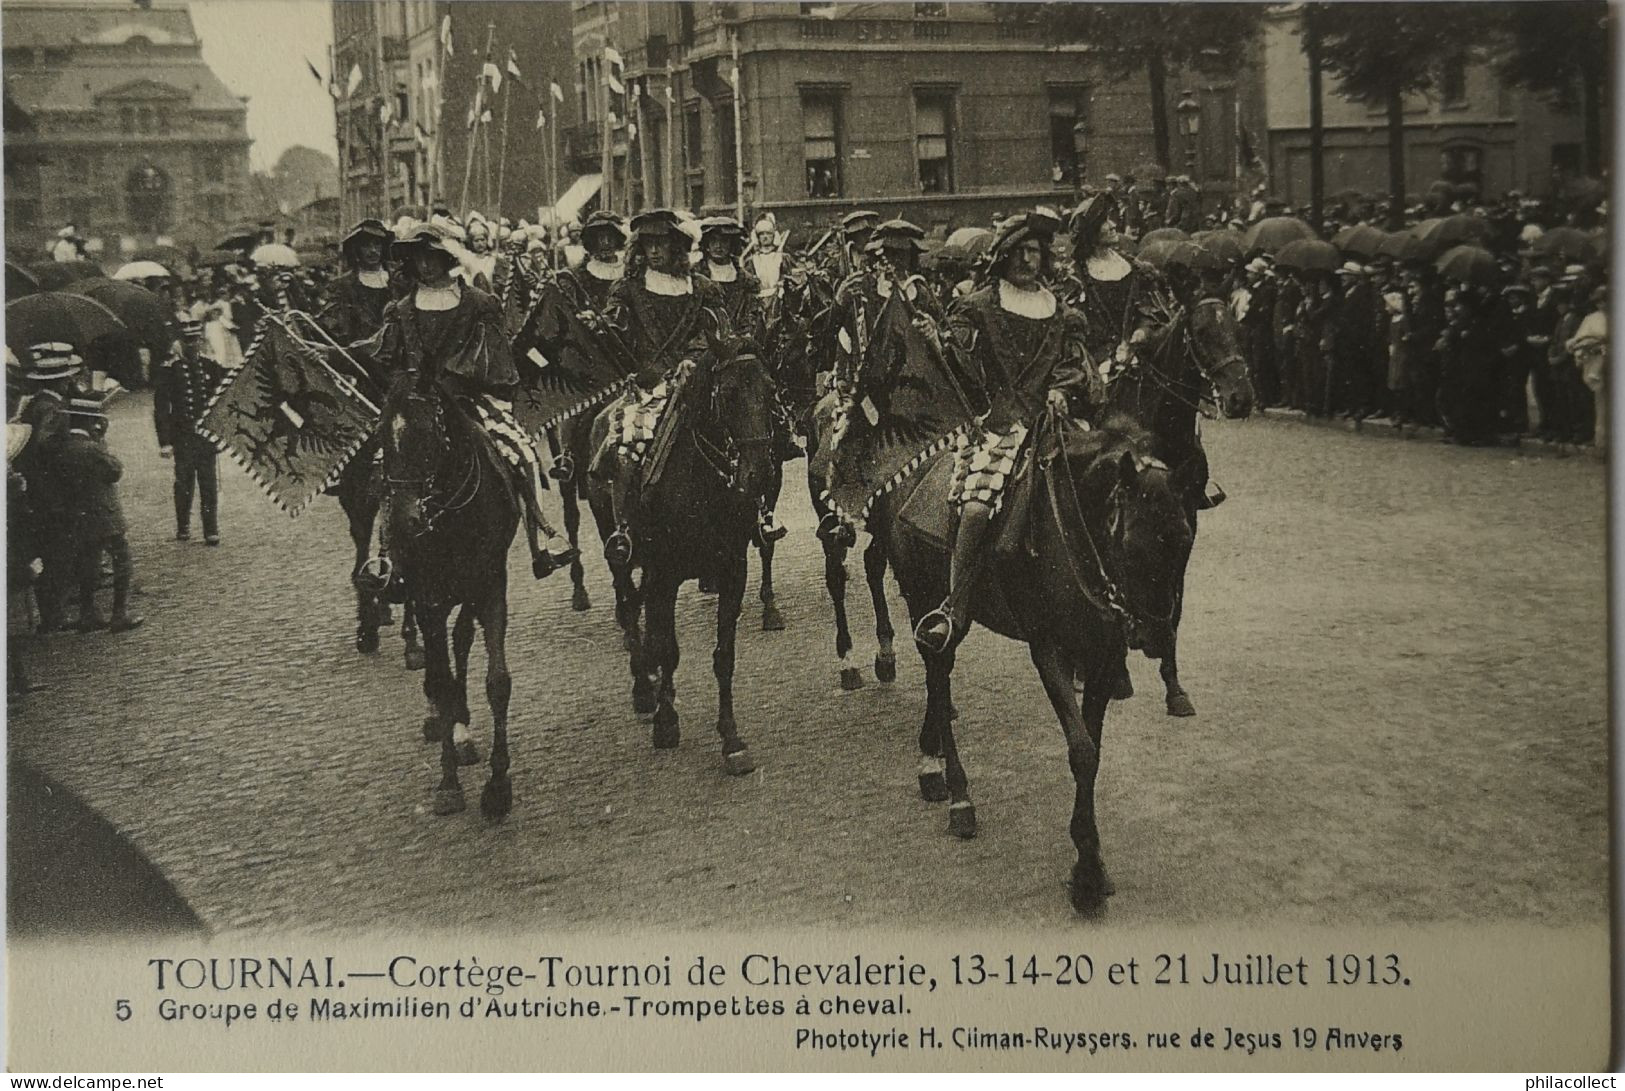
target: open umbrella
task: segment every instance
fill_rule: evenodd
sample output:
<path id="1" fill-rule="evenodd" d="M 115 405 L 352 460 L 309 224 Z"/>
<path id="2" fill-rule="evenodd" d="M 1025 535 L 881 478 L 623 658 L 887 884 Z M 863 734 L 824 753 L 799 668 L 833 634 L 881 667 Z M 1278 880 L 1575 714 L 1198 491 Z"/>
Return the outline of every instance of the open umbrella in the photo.
<path id="1" fill-rule="evenodd" d="M 1281 216 L 1262 219 L 1248 228 L 1243 238 L 1243 246 L 1247 252 L 1262 250 L 1274 254 L 1291 242 L 1315 239 L 1315 232 L 1306 222 L 1297 217 Z"/>
<path id="2" fill-rule="evenodd" d="M 39 291 L 39 283 L 35 276 L 20 266 L 8 260 L 4 267 L 4 281 L 5 297 L 8 302 Z"/>
<path id="3" fill-rule="evenodd" d="M 959 261 L 963 262 L 972 261 L 987 249 L 994 237 L 992 232 L 985 228 L 970 227 L 958 229 L 951 233 L 936 253 L 937 260 Z"/>
<path id="4" fill-rule="evenodd" d="M 1439 253 L 1437 247 L 1414 236 L 1407 231 L 1386 233 L 1378 245 L 1377 254 L 1388 256 L 1400 261 L 1430 261 Z"/>
<path id="5" fill-rule="evenodd" d="M 235 264 L 244 264 L 246 260 L 241 252 L 222 250 L 213 250 L 200 255 L 196 262 L 197 268 L 215 268 Z"/>
<path id="6" fill-rule="evenodd" d="M 5 307 L 6 344 L 21 358 L 35 343 L 64 342 L 82 349 L 98 338 L 119 333 L 126 328 L 117 316 L 103 304 L 82 295 L 49 290 L 7 303 Z"/>
<path id="7" fill-rule="evenodd" d="M 1380 246 L 1386 238 L 1386 234 L 1373 226 L 1366 224 L 1357 224 L 1345 228 L 1336 233 L 1331 241 L 1344 252 L 1363 257 L 1372 257 L 1380 253 Z"/>
<path id="8" fill-rule="evenodd" d="M 228 231 L 216 245 L 216 249 L 246 251 L 255 246 L 258 241 L 260 233 L 259 227 L 254 224 L 243 223 L 233 226 Z"/>
<path id="9" fill-rule="evenodd" d="M 1309 272 L 1317 271 L 1332 272 L 1338 269 L 1343 263 L 1342 255 L 1334 244 L 1317 239 L 1307 238 L 1295 240 L 1284 245 L 1275 254 L 1276 264 L 1281 267 Z"/>
<path id="10" fill-rule="evenodd" d="M 73 282 L 94 277 L 101 277 L 105 275 L 99 265 L 88 261 L 44 262 L 31 265 L 30 269 L 42 290 L 53 291 L 58 290 Z"/>
<path id="11" fill-rule="evenodd" d="M 250 259 L 255 265 L 262 266 L 293 268 L 299 267 L 300 261 L 298 254 L 291 248 L 281 244 L 269 243 L 261 245 L 252 251 Z"/>
<path id="12" fill-rule="evenodd" d="M 1610 251 L 1610 241 L 1608 228 L 1600 228 L 1591 232 L 1586 253 L 1587 260 L 1598 262 L 1607 263 Z"/>
<path id="13" fill-rule="evenodd" d="M 1189 239 L 1161 239 L 1142 246 L 1137 256 L 1160 271 L 1178 267 L 1199 270 L 1220 270 L 1225 266 L 1215 255 Z"/>
<path id="14" fill-rule="evenodd" d="M 1419 237 L 1442 248 L 1467 243 L 1486 241 L 1493 237 L 1494 231 L 1493 225 L 1484 217 L 1468 214 L 1455 214 L 1438 220 L 1419 233 Z"/>
<path id="15" fill-rule="evenodd" d="M 1543 257 L 1559 257 L 1566 260 L 1582 260 L 1587 257 L 1592 245 L 1592 237 L 1585 231 L 1570 226 L 1560 226 L 1547 231 L 1535 240 L 1532 246 L 1532 251 L 1535 255 Z"/>
<path id="16" fill-rule="evenodd" d="M 1243 259 L 1245 252 L 1241 232 L 1223 228 L 1206 231 L 1196 232 L 1191 239 L 1223 263 L 1238 263 Z"/>
<path id="17" fill-rule="evenodd" d="M 1191 237 L 1188 233 L 1178 228 L 1166 227 L 1153 230 L 1145 234 L 1140 240 L 1141 247 L 1152 243 L 1164 241 L 1188 241 Z"/>
<path id="18" fill-rule="evenodd" d="M 172 275 L 169 270 L 159 263 L 149 260 L 139 260 L 127 264 L 119 268 L 115 273 L 112 279 L 116 281 L 132 281 L 153 278 L 167 278 Z"/>
<path id="19" fill-rule="evenodd" d="M 1487 250 L 1473 245 L 1463 244 L 1454 247 L 1444 253 L 1436 262 L 1436 268 L 1441 275 L 1450 280 L 1484 286 L 1492 286 L 1500 283 L 1503 278 L 1502 271 L 1494 256 Z"/>
<path id="20" fill-rule="evenodd" d="M 159 295 L 133 283 L 118 280 L 96 279 L 69 285 L 69 292 L 95 300 L 116 315 L 139 346 L 146 347 L 155 354 L 163 353 L 172 341 L 168 319 L 168 305 Z"/>
<path id="21" fill-rule="evenodd" d="M 138 251 L 133 257 L 133 261 L 151 261 L 172 269 L 188 264 L 186 253 L 180 247 L 172 245 L 158 245 Z"/>

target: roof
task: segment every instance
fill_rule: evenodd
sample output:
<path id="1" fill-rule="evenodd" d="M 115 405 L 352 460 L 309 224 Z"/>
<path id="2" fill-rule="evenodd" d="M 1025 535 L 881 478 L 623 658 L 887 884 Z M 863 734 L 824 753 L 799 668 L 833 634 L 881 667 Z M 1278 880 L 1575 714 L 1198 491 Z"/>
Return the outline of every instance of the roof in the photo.
<path id="1" fill-rule="evenodd" d="M 156 45 L 196 44 L 197 38 L 188 8 L 184 3 L 154 3 L 150 11 L 137 8 L 126 0 L 7 0 L 0 22 L 3 26 L 4 42 L 7 47 L 61 47 L 77 44 L 120 44 L 135 35 L 145 35 Z"/>
<path id="2" fill-rule="evenodd" d="M 160 90 L 142 88 L 143 83 L 172 89 L 188 98 L 192 109 L 226 111 L 246 111 L 245 105 L 200 58 L 188 62 L 154 63 L 136 67 L 75 62 L 53 71 L 24 70 L 6 75 L 7 89 L 18 105 L 30 113 L 72 112 L 93 109 L 98 98 L 122 90 L 137 93 Z"/>

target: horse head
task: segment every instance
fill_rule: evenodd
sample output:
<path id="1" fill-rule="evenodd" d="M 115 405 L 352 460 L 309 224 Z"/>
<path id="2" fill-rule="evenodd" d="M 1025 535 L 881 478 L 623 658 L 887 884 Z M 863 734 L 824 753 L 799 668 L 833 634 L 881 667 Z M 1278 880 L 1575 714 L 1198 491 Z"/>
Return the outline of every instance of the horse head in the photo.
<path id="1" fill-rule="evenodd" d="M 746 347 L 745 339 L 726 337 L 711 333 L 711 360 L 703 372 L 704 420 L 699 429 L 709 443 L 727 453 L 733 468 L 733 486 L 744 495 L 754 498 L 764 496 L 777 469 L 774 441 L 775 386 L 763 361 Z"/>
<path id="2" fill-rule="evenodd" d="M 1189 352 L 1197 369 L 1213 389 L 1220 412 L 1225 418 L 1237 419 L 1249 416 L 1255 403 L 1255 395 L 1249 376 L 1237 324 L 1225 302 L 1214 296 L 1205 296 L 1188 308 L 1186 333 Z"/>
<path id="3" fill-rule="evenodd" d="M 448 433 L 446 399 L 425 373 L 409 372 L 396 380 L 384 405 L 384 472 L 391 499 L 390 516 L 395 525 L 415 538 L 425 532 L 431 523 L 429 501 L 449 483 L 436 481 L 447 455 Z"/>
<path id="4" fill-rule="evenodd" d="M 1055 520 L 1064 527 L 1072 560 L 1057 567 L 1091 588 L 1085 597 L 1114 614 L 1129 645 L 1156 656 L 1171 645 L 1180 578 L 1195 538 L 1167 466 L 1152 455 L 1152 437 L 1128 417 L 1114 416 L 1098 429 L 1065 433 L 1045 487 Z"/>

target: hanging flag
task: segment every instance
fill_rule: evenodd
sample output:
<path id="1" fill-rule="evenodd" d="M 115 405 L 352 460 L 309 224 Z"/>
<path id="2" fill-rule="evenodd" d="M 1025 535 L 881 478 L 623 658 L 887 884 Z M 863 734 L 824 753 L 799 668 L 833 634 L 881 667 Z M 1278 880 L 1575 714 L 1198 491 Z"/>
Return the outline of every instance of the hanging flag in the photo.
<path id="1" fill-rule="evenodd" d="M 346 93 L 347 96 L 353 96 L 358 87 L 361 85 L 363 78 L 361 68 L 357 62 L 352 68 L 349 74 Z"/>
<path id="2" fill-rule="evenodd" d="M 539 111 L 536 119 L 535 128 L 539 130 L 545 126 L 545 113 L 540 111 Z"/>
<path id="3" fill-rule="evenodd" d="M 731 85 L 735 90 L 739 90 L 739 68 L 736 66 L 729 71 L 729 81 Z"/>
<path id="4" fill-rule="evenodd" d="M 438 79 L 434 72 L 430 71 L 424 75 L 420 83 L 421 88 L 427 92 L 431 92 L 438 87 Z"/>
<path id="5" fill-rule="evenodd" d="M 636 123 L 629 121 L 627 127 L 627 137 L 628 141 L 636 140 L 638 129 Z"/>
<path id="6" fill-rule="evenodd" d="M 476 106 L 471 105 L 467 115 L 467 128 L 471 131 L 475 128 L 478 118 Z"/>
<path id="7" fill-rule="evenodd" d="M 421 124 L 415 124 L 415 132 L 416 142 L 419 147 L 426 148 L 430 142 L 430 134 L 425 130 Z"/>
<path id="8" fill-rule="evenodd" d="M 668 84 L 665 88 L 665 96 L 668 103 L 675 104 L 676 100 L 672 87 Z"/>
<path id="9" fill-rule="evenodd" d="M 613 66 L 619 67 L 624 65 L 621 55 L 612 47 L 606 44 L 603 53 L 604 58 Z"/>
<path id="10" fill-rule="evenodd" d="M 518 81 L 522 79 L 520 70 L 517 63 L 516 52 L 510 47 L 506 68 L 507 73 L 513 80 Z"/>
<path id="11" fill-rule="evenodd" d="M 454 55 L 452 41 L 452 31 L 451 18 L 448 12 L 443 18 L 440 33 L 440 37 L 445 56 L 450 57 Z"/>
<path id="12" fill-rule="evenodd" d="M 380 122 L 386 125 L 389 124 L 393 116 L 393 112 L 390 102 L 386 99 L 380 108 Z"/>
<path id="13" fill-rule="evenodd" d="M 620 123 L 613 109 L 605 112 L 608 125 L 612 127 L 616 126 Z"/>
<path id="14" fill-rule="evenodd" d="M 606 69 L 605 73 L 605 77 L 607 85 L 614 93 L 619 94 L 624 93 L 624 86 L 610 69 Z"/>
<path id="15" fill-rule="evenodd" d="M 479 120 L 481 124 L 490 124 L 493 117 L 492 111 L 488 108 L 481 113 Z"/>
<path id="16" fill-rule="evenodd" d="M 550 82 L 550 92 L 552 97 L 557 101 L 562 103 L 565 97 L 560 85 L 556 82 Z"/>
<path id="17" fill-rule="evenodd" d="M 482 76 L 490 81 L 493 94 L 497 94 L 500 90 L 502 79 L 502 73 L 495 63 L 486 60 L 482 67 Z"/>

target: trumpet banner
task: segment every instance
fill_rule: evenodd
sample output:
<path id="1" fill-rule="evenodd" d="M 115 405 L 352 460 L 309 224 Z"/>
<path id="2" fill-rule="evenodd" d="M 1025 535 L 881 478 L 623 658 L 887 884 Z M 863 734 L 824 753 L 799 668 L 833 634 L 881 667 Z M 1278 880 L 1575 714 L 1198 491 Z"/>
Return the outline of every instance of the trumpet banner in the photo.
<path id="1" fill-rule="evenodd" d="M 198 426 L 200 431 L 241 466 L 285 513 L 296 517 L 322 489 L 336 480 L 351 457 L 375 430 L 379 419 L 327 367 L 322 349 L 303 340 L 274 318 L 264 319 L 242 367 L 231 373 L 215 394 Z"/>

